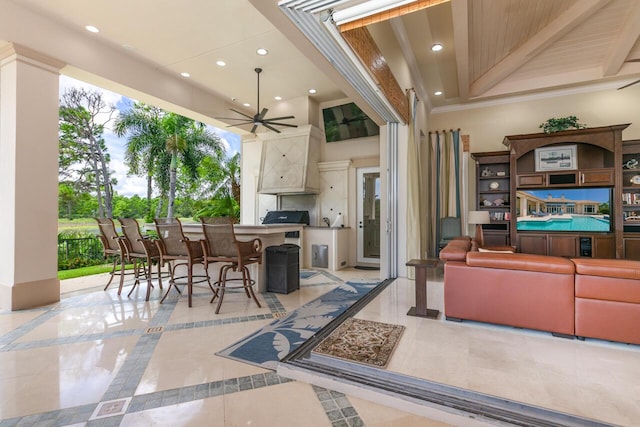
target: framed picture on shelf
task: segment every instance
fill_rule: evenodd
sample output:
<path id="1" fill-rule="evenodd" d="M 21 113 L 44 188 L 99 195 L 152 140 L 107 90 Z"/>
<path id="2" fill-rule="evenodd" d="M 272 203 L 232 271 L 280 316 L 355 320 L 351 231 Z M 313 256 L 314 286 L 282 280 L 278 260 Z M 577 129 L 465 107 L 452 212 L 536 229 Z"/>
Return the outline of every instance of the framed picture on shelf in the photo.
<path id="1" fill-rule="evenodd" d="M 536 172 L 545 171 L 570 170 L 577 169 L 577 145 L 567 145 L 565 146 L 556 146 L 539 148 L 535 149 L 535 168 Z"/>

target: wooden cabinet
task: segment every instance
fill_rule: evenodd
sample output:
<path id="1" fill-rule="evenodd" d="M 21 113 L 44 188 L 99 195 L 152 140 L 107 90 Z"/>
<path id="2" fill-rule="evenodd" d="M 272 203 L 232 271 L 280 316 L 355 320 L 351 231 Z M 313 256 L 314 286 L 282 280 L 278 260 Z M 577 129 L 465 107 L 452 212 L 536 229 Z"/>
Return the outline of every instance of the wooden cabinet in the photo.
<path id="1" fill-rule="evenodd" d="M 532 254 L 547 255 L 547 234 L 535 234 L 519 233 L 517 246 L 519 252 Z"/>
<path id="2" fill-rule="evenodd" d="M 551 187 L 555 188 L 564 187 L 614 186 L 614 168 L 604 168 L 602 169 L 597 169 L 552 173 L 518 174 L 516 178 L 517 187 L 522 188 Z"/>
<path id="3" fill-rule="evenodd" d="M 558 235 L 550 234 L 548 237 L 549 246 L 548 251 L 549 255 L 565 257 L 569 257 L 570 258 L 579 256 L 579 237 L 576 235 Z"/>
<path id="4" fill-rule="evenodd" d="M 580 186 L 614 186 L 614 168 L 607 168 L 605 169 L 597 169 L 581 171 L 579 175 L 580 177 Z"/>
<path id="5" fill-rule="evenodd" d="M 484 246 L 510 245 L 509 225 L 511 218 L 511 180 L 509 156 L 509 152 L 505 151 L 473 153 L 471 155 L 476 164 L 476 210 L 489 211 L 491 223 L 483 225 Z"/>
<path id="6" fill-rule="evenodd" d="M 518 246 L 520 252 L 533 254 L 557 256 L 571 258 L 584 257 L 603 258 L 610 259 L 615 258 L 614 234 L 591 234 L 543 233 L 518 233 Z M 640 249 L 640 234 L 637 241 L 638 249 Z"/>
<path id="7" fill-rule="evenodd" d="M 640 233 L 635 233 L 633 234 L 629 233 L 625 233 L 624 240 L 624 258 L 631 260 L 640 260 Z"/>
<path id="8" fill-rule="evenodd" d="M 622 203 L 621 211 L 623 224 L 623 229 L 626 239 L 627 233 L 640 233 L 640 140 L 635 140 L 631 141 L 625 141 L 623 145 L 622 172 L 622 191 L 621 195 Z M 629 251 L 625 250 L 625 254 L 629 254 Z"/>
<path id="9" fill-rule="evenodd" d="M 630 251 L 622 246 L 627 233 L 637 232 L 640 237 L 640 140 L 622 142 L 622 132 L 629 124 L 616 125 L 565 131 L 548 134 L 542 133 L 506 136 L 503 143 L 510 149 L 510 170 L 513 180 L 510 199 L 513 207 L 509 226 L 511 241 L 517 242 L 519 252 L 570 256 L 584 256 L 585 252 L 599 258 L 620 258 L 629 256 Z M 542 224 L 546 217 L 558 216 L 561 221 L 564 216 L 592 216 L 607 224 L 582 225 L 575 233 L 572 228 L 556 228 Z M 594 198 L 578 198 L 583 187 L 592 187 Z M 584 252 L 580 238 L 588 238 L 590 249 Z M 630 240 L 624 244 L 631 249 L 634 243 Z M 609 195 L 605 200 L 600 188 Z M 565 197 L 565 193 L 571 193 L 575 198 Z M 519 220 L 528 222 L 518 227 Z M 549 190 L 546 195 L 541 190 Z"/>

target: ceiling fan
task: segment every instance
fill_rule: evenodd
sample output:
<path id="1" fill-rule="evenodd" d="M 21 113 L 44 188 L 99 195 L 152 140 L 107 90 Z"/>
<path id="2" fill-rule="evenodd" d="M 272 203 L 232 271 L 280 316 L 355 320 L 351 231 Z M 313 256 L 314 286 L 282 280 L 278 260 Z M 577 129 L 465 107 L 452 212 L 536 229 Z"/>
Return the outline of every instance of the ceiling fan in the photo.
<path id="1" fill-rule="evenodd" d="M 618 88 L 618 90 L 620 90 L 629 87 L 638 83 L 640 83 L 640 79 L 639 79 L 630 83 Z M 631 59 L 624 62 L 640 62 L 640 58 L 636 59 Z"/>
<path id="2" fill-rule="evenodd" d="M 234 125 L 230 125 L 227 127 L 235 126 L 239 126 L 248 124 L 252 124 L 251 133 L 255 133 L 258 126 L 263 126 L 277 133 L 281 133 L 282 132 L 273 126 L 282 126 L 295 128 L 298 126 L 295 125 L 277 122 L 279 120 L 293 119 L 296 116 L 285 116 L 267 119 L 266 116 L 268 109 L 264 108 L 260 111 L 260 74 L 263 70 L 260 68 L 255 68 L 254 70 L 257 75 L 257 108 L 256 113 L 253 117 L 235 109 L 229 109 L 232 111 L 243 116 L 245 118 L 235 118 L 219 117 L 216 119 L 233 120 L 239 120 L 240 122 Z"/>
<path id="3" fill-rule="evenodd" d="M 351 117 L 350 118 L 345 116 L 339 123 L 339 125 L 349 125 L 352 123 L 366 120 L 369 117 L 365 116 Z"/>

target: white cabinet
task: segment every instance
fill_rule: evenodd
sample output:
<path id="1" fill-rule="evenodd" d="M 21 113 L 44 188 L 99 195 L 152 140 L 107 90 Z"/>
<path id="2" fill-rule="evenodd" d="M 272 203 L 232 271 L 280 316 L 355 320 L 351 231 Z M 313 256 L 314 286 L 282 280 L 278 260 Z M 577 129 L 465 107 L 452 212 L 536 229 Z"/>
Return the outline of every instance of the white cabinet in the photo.
<path id="1" fill-rule="evenodd" d="M 303 268 L 311 268 L 313 263 L 312 257 L 313 255 L 313 245 L 326 245 L 328 249 L 328 270 L 333 271 L 339 270 L 348 266 L 349 246 L 349 242 L 350 228 L 305 227 L 303 234 L 303 255 L 301 255 Z"/>
<path id="2" fill-rule="evenodd" d="M 351 164 L 350 160 L 344 161 L 326 162 L 318 164 L 320 174 L 319 219 L 328 218 L 331 225 L 338 215 L 342 214 L 344 227 L 348 226 L 348 171 Z"/>
<path id="3" fill-rule="evenodd" d="M 273 132 L 258 135 L 257 139 L 262 140 L 262 152 L 258 188 L 258 192 L 264 194 L 320 193 L 319 173 L 317 165 L 319 158 L 320 144 L 322 133 L 318 128 L 308 125 L 278 134 Z"/>

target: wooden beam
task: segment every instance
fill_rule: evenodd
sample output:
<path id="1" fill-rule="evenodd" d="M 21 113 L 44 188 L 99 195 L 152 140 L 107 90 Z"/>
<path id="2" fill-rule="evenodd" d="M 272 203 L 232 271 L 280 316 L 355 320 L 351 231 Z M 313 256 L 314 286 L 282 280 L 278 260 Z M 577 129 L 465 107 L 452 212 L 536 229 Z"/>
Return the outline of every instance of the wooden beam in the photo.
<path id="1" fill-rule="evenodd" d="M 343 32 L 363 27 L 375 23 L 384 21 L 411 13 L 439 4 L 449 1 L 450 0 L 416 0 L 416 1 L 365 17 L 344 24 L 340 26 L 340 31 Z"/>
<path id="2" fill-rule="evenodd" d="M 375 43 L 374 39 L 365 27 L 361 27 L 342 33 L 342 35 L 353 51 L 358 57 L 386 98 L 391 105 L 405 122 L 408 123 L 409 111 L 408 100 L 404 92 L 393 75 L 384 57 Z"/>
<path id="3" fill-rule="evenodd" d="M 489 90 L 553 43 L 574 29 L 597 11 L 606 5 L 611 0 L 582 0 L 577 2 L 571 7 L 557 17 L 543 29 L 513 52 L 502 60 L 474 82 L 471 84 L 470 96 L 480 96 Z"/>
<path id="4" fill-rule="evenodd" d="M 603 77 L 616 75 L 620 70 L 631 50 L 640 36 L 640 2 L 636 1 L 626 18 L 613 47 L 603 66 Z"/>
<path id="5" fill-rule="evenodd" d="M 468 0 L 452 0 L 451 4 L 453 23 L 453 30 L 457 70 L 459 98 L 462 100 L 469 100 L 469 27 L 468 4 Z"/>

